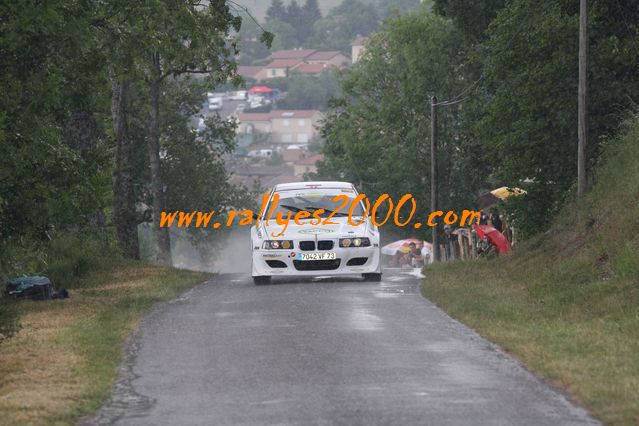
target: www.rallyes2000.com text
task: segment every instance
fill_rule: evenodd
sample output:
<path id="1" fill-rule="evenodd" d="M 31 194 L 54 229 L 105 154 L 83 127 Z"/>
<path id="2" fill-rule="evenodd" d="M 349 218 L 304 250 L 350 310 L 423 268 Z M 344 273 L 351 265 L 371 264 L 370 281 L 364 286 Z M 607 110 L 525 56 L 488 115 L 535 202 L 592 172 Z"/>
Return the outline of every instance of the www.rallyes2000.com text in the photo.
<path id="1" fill-rule="evenodd" d="M 403 227 L 412 223 L 413 228 L 418 228 L 422 227 L 422 222 L 413 222 L 417 208 L 417 204 L 412 194 L 406 194 L 395 204 L 388 194 L 382 194 L 373 204 L 363 193 L 352 199 L 343 194 L 334 196 L 331 201 L 340 204 L 333 210 L 319 208 L 311 210 L 290 211 L 286 214 L 279 212 L 273 215 L 279 200 L 279 194 L 274 194 L 269 206 L 269 194 L 264 194 L 259 214 L 255 214 L 252 210 L 248 209 L 240 211 L 233 210 L 229 211 L 225 223 L 215 222 L 211 224 L 215 211 L 205 212 L 201 211 L 185 212 L 181 211 L 167 212 L 161 212 L 160 227 L 171 227 L 175 225 L 179 228 L 195 227 L 204 228 L 211 226 L 216 229 L 223 225 L 229 227 L 235 224 L 242 226 L 250 226 L 256 224 L 261 220 L 268 226 L 272 220 L 283 228 L 279 234 L 273 236 L 279 236 L 283 234 L 292 220 L 298 226 L 305 224 L 316 226 L 336 225 L 332 218 L 346 216 L 349 224 L 353 226 L 359 226 L 365 222 L 365 218 L 370 216 L 372 224 L 379 227 L 385 225 L 391 219 L 396 226 Z M 444 224 L 462 226 L 469 225 L 474 222 L 478 223 L 482 213 L 472 210 L 463 210 L 459 216 L 453 211 L 449 211 L 445 214 L 440 209 L 429 213 L 426 219 L 426 225 L 430 227 L 437 226 L 436 219 L 442 217 Z M 359 202 L 363 202 L 365 207 L 363 216 L 353 214 Z M 380 209 L 387 207 L 385 216 L 380 218 L 377 214 Z M 402 211 L 407 212 L 407 216 L 401 217 Z"/>

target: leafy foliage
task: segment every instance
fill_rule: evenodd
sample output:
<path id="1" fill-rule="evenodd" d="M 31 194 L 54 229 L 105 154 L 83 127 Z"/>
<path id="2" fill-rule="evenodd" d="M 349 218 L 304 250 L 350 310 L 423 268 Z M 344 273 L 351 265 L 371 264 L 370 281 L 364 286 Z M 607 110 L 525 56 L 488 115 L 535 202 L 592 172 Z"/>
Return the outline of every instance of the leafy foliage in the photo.
<path id="1" fill-rule="evenodd" d="M 287 10 L 282 0 L 272 0 L 270 5 L 266 12 L 266 21 L 268 22 L 274 19 L 284 21 L 287 19 Z"/>
<path id="2" fill-rule="evenodd" d="M 555 1 L 540 9 L 530 0 L 515 0 L 495 19 L 488 32 L 489 37 L 482 46 L 484 50 L 483 68 L 485 77 L 485 103 L 478 117 L 477 134 L 493 159 L 495 168 L 493 178 L 503 184 L 526 187 L 531 195 L 527 202 L 521 199 L 517 213 L 527 225 L 523 231 L 530 234 L 546 227 L 573 185 L 576 177 L 577 127 L 577 94 L 578 3 L 571 1 Z M 599 155 L 602 140 L 615 132 L 627 111 L 639 97 L 639 76 L 636 72 L 636 64 L 639 59 L 639 9 L 633 1 L 619 1 L 612 4 L 595 3 L 590 13 L 591 41 L 590 51 L 589 144 L 587 153 L 591 165 Z"/>
<path id="3" fill-rule="evenodd" d="M 225 0 L 212 0 L 203 7 L 196 1 L 145 0 L 140 2 L 56 0 L 43 4 L 3 4 L 0 25 L 0 82 L 4 90 L 0 105 L 0 273 L 32 273 L 43 251 L 38 248 L 68 232 L 109 233 L 112 225 L 108 220 L 113 200 L 112 180 L 115 147 L 112 117 L 111 81 L 126 80 L 129 88 L 125 125 L 131 142 L 132 173 L 137 201 L 149 201 L 149 154 L 145 147 L 149 130 L 150 96 L 149 82 L 158 79 L 167 83 L 161 90 L 170 92 L 179 74 L 205 71 L 210 73 L 209 86 L 231 79 L 237 83 L 235 56 L 238 52 L 237 38 L 228 35 L 241 30 L 242 18 L 234 13 Z M 161 97 L 160 110 L 162 115 L 161 140 L 176 137 L 174 143 L 193 141 L 202 154 L 200 145 L 227 140 L 232 132 L 227 123 L 212 123 L 208 142 L 199 142 L 208 136 L 189 136 L 185 130 L 195 110 L 167 99 L 164 92 Z M 199 187 L 219 188 L 222 193 L 237 191 L 228 187 L 225 173 L 219 174 L 221 152 L 215 151 L 215 172 L 191 176 Z M 26 261 L 8 266 L 9 253 L 16 246 L 33 248 L 35 262 L 29 262 L 28 249 L 18 250 Z M 255 38 L 268 43 L 271 36 L 257 27 Z M 174 148 L 174 156 L 186 158 L 192 153 Z M 197 102 L 201 105 L 204 90 L 198 86 Z M 214 204 L 219 199 L 210 195 L 207 200 Z M 194 92 L 183 85 L 182 89 L 191 96 Z M 210 154 L 199 156 L 202 161 L 212 158 Z"/>
<path id="4" fill-rule="evenodd" d="M 486 30 L 499 11 L 506 5 L 507 0 L 487 0 L 471 2 L 463 0 L 434 0 L 434 10 L 441 15 L 452 19 L 456 25 L 472 42 L 483 38 Z"/>
<path id="5" fill-rule="evenodd" d="M 422 210 L 429 206 L 430 122 L 430 96 L 436 93 L 443 99 L 454 97 L 462 90 L 463 84 L 458 69 L 463 59 L 460 55 L 462 40 L 461 36 L 451 23 L 422 9 L 418 12 L 397 17 L 387 22 L 382 31 L 372 36 L 363 59 L 346 77 L 343 83 L 344 96 L 335 102 L 322 128 L 322 135 L 326 142 L 324 149 L 326 159 L 317 172 L 322 177 L 348 180 L 358 184 L 371 199 L 388 192 L 395 201 L 408 192 L 413 194 Z M 472 143 L 464 144 L 459 135 L 459 111 L 454 107 L 440 110 L 440 157 L 442 208 L 466 208 L 477 186 L 478 177 L 464 168 L 473 162 Z"/>
<path id="6" fill-rule="evenodd" d="M 30 235 L 36 238 L 45 238 L 48 231 L 70 224 L 86 222 L 87 215 L 108 204 L 109 148 L 103 144 L 106 138 L 103 127 L 99 125 L 91 132 L 90 145 L 81 150 L 77 149 L 65 139 L 65 131 L 72 122 L 75 113 L 81 111 L 88 117 L 85 123 L 93 123 L 102 114 L 105 99 L 103 59 L 90 28 L 91 11 L 74 1 L 59 0 L 36 8 L 26 7 L 22 4 L 3 4 L 0 40 L 0 84 L 3 88 L 3 95 L 0 100 L 0 252 L 4 241 L 12 235 Z"/>
<path id="7" fill-rule="evenodd" d="M 322 110 L 326 109 L 331 99 L 340 95 L 340 88 L 337 75 L 331 69 L 323 72 L 318 76 L 307 76 L 294 73 L 286 79 L 287 81 L 286 87 L 287 93 L 286 97 L 278 102 L 278 108 L 285 109 L 317 109 Z"/>
<path id="8" fill-rule="evenodd" d="M 344 52 L 350 53 L 351 42 L 359 35 L 365 36 L 370 34 L 378 28 L 380 20 L 376 8 L 371 4 L 366 4 L 358 0 L 344 0 L 340 5 L 330 10 L 326 17 L 317 21 L 314 26 L 314 34 L 310 42 L 310 46 L 320 49 L 331 49 L 340 50 Z"/>

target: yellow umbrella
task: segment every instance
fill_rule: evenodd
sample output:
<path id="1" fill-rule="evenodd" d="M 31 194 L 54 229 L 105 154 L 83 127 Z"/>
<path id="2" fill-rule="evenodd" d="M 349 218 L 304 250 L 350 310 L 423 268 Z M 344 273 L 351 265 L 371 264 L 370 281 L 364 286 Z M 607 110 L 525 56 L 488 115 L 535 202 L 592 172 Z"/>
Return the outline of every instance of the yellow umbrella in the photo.
<path id="1" fill-rule="evenodd" d="M 507 199 L 511 196 L 517 196 L 528 193 L 524 190 L 519 188 L 511 188 L 504 186 L 491 191 L 491 194 L 503 200 Z"/>

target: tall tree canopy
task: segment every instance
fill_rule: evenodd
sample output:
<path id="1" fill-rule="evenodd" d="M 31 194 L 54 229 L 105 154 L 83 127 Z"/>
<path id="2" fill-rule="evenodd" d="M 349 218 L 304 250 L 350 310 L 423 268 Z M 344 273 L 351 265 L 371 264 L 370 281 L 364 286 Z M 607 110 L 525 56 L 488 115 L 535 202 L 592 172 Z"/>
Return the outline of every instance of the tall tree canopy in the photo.
<path id="1" fill-rule="evenodd" d="M 350 54 L 350 50 L 351 42 L 359 35 L 365 36 L 370 34 L 378 29 L 380 21 L 377 11 L 374 5 L 364 3 L 359 0 L 344 0 L 340 5 L 330 10 L 326 17 L 319 20 L 315 23 L 313 39 L 308 40 L 313 47 L 327 49 L 336 49 Z"/>
<path id="2" fill-rule="evenodd" d="M 434 10 L 441 15 L 452 19 L 458 28 L 468 37 L 472 40 L 477 40 L 483 38 L 486 30 L 499 11 L 506 5 L 507 0 L 485 0 L 479 1 L 457 0 L 434 0 Z"/>
<path id="3" fill-rule="evenodd" d="M 576 179 L 577 126 L 578 2 L 570 0 L 554 0 L 540 9 L 533 0 L 515 0 L 491 23 L 487 40 L 482 44 L 485 99 L 480 113 L 477 134 L 494 160 L 495 170 L 493 178 L 501 184 L 527 186 L 532 201 L 521 209 L 519 216 L 530 232 L 541 229 L 547 224 Z M 639 76 L 636 65 L 639 61 L 639 6 L 633 0 L 618 0 L 613 2 L 594 2 L 590 10 L 589 119 L 590 141 L 587 154 L 591 166 L 598 156 L 603 141 L 617 130 L 628 109 L 639 100 Z"/>
<path id="4" fill-rule="evenodd" d="M 28 236 L 39 239 L 47 237 L 66 227 L 87 223 L 89 214 L 108 205 L 109 169 L 108 148 L 104 144 L 108 137 L 101 122 L 108 110 L 108 91 L 104 56 L 93 25 L 94 11 L 90 5 L 71 0 L 59 0 L 33 7 L 14 2 L 3 3 L 0 24 L 0 81 L 3 91 L 0 101 L 0 246 L 9 239 Z"/>
<path id="5" fill-rule="evenodd" d="M 272 0 L 270 5 L 266 12 L 266 18 L 265 16 L 267 22 L 274 19 L 282 21 L 286 21 L 287 17 L 287 10 L 282 0 Z"/>
<path id="6" fill-rule="evenodd" d="M 402 16 L 389 20 L 380 32 L 373 35 L 369 41 L 366 54 L 343 82 L 344 97 L 334 104 L 334 109 L 326 118 L 322 131 L 325 142 L 326 161 L 319 166 L 320 177 L 348 180 L 360 185 L 363 192 L 373 198 L 387 192 L 396 200 L 406 193 L 412 193 L 422 209 L 429 205 L 429 186 L 430 96 L 435 94 L 442 99 L 454 98 L 464 87 L 457 69 L 464 58 L 460 57 L 462 37 L 449 21 L 423 10 Z M 451 107 L 440 111 L 441 133 L 441 203 L 444 208 L 467 208 L 474 195 L 477 177 L 464 168 L 473 158 L 468 153 L 468 145 L 459 142 L 458 109 Z"/>
<path id="7" fill-rule="evenodd" d="M 229 131 L 225 123 L 211 123 L 209 132 L 195 137 L 184 130 L 191 117 L 163 93 L 192 73 L 207 73 L 207 87 L 230 80 L 237 82 L 236 69 L 237 39 L 233 36 L 243 22 L 226 0 L 211 0 L 204 5 L 196 0 L 145 0 L 137 2 L 105 1 L 54 0 L 34 7 L 23 4 L 4 4 L 0 24 L 0 78 L 5 94 L 0 100 L 0 252 L 8 241 L 47 240 L 68 229 L 99 226 L 104 231 L 111 229 L 106 216 L 113 205 L 112 218 L 123 255 L 137 257 L 137 228 L 136 201 L 155 202 L 159 193 L 165 194 L 171 185 L 163 175 L 164 161 L 160 155 L 166 152 L 167 144 L 180 142 L 202 150 L 202 141 L 228 140 Z M 201 183 L 224 192 L 227 185 L 225 174 L 198 173 L 192 176 L 192 188 Z M 198 87 L 197 99 L 191 99 L 194 112 L 200 107 L 206 88 Z M 263 32 L 258 39 L 268 44 L 268 34 Z M 222 155 L 209 144 L 208 149 L 217 156 Z M 220 164 L 211 160 L 208 165 L 214 169 Z M 154 213 L 158 216 L 161 206 L 155 206 Z M 184 129 L 178 140 L 176 129 Z"/>

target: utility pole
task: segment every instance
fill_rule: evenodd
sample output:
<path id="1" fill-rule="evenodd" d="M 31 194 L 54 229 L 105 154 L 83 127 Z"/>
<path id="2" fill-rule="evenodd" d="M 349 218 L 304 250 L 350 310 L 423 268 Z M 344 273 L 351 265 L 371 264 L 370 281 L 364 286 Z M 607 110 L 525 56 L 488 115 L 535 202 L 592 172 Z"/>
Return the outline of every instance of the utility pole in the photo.
<path id="1" fill-rule="evenodd" d="M 587 182 L 586 173 L 586 150 L 588 138 L 588 115 L 587 108 L 588 104 L 587 75 L 588 51 L 588 5 L 587 0 L 580 0 L 580 15 L 579 38 L 579 72 L 578 95 L 578 166 L 577 193 L 580 198 L 586 191 Z"/>
<path id="2" fill-rule="evenodd" d="M 437 107 L 437 100 L 436 96 L 432 96 L 431 101 L 431 213 L 438 210 L 438 173 L 437 156 L 438 140 Z M 437 225 L 432 228 L 432 238 L 433 250 L 432 254 L 434 263 L 440 260 L 439 240 L 439 226 Z"/>

